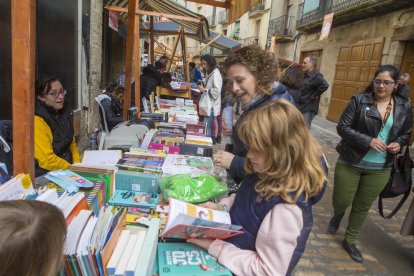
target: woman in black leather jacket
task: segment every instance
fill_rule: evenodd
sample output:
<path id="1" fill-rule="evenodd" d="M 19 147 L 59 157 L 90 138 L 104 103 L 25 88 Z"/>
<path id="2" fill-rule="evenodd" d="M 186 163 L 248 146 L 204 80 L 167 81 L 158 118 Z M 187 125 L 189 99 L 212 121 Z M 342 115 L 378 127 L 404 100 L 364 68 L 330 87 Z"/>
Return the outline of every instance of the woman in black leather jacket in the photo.
<path id="1" fill-rule="evenodd" d="M 399 153 L 404 145 L 408 145 L 412 126 L 412 108 L 409 100 L 395 93 L 399 74 L 398 69 L 392 65 L 383 65 L 376 70 L 373 80 L 364 93 L 353 95 L 343 113 L 337 126 L 337 131 L 342 139 L 336 148 L 340 156 L 335 167 L 333 202 L 334 215 L 329 224 L 329 233 L 335 233 L 339 227 L 340 222 L 347 208 L 352 204 L 343 246 L 353 260 L 357 262 L 363 262 L 363 257 L 355 245 L 359 232 L 371 206 L 387 183 L 395 154 Z"/>

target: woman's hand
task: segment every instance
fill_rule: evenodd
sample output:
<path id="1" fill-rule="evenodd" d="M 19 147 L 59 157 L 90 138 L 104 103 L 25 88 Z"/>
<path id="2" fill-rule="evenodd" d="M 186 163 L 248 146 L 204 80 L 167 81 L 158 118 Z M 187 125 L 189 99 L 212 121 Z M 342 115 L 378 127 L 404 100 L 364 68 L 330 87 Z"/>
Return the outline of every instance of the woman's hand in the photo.
<path id="1" fill-rule="evenodd" d="M 373 138 L 370 143 L 369 146 L 373 149 L 379 152 L 383 152 L 387 151 L 387 146 L 380 140 L 376 138 Z"/>
<path id="2" fill-rule="evenodd" d="M 198 89 L 199 89 L 201 93 L 202 91 L 202 93 L 206 91 L 206 88 L 204 86 L 200 85 L 198 85 Z"/>
<path id="3" fill-rule="evenodd" d="M 213 155 L 213 159 L 217 164 L 217 165 L 226 169 L 229 169 L 232 161 L 235 156 L 234 154 L 224 151 L 220 150 L 215 154 Z"/>
<path id="4" fill-rule="evenodd" d="M 207 208 L 217 210 L 219 210 L 220 209 L 218 204 L 210 201 L 207 201 L 207 202 L 199 204 L 197 205 L 205 208 Z"/>
<path id="5" fill-rule="evenodd" d="M 225 123 L 223 119 L 222 126 L 223 135 L 227 136 L 231 136 L 232 134 L 232 130 L 233 130 L 231 126 L 229 128 Z"/>
<path id="6" fill-rule="evenodd" d="M 194 244 L 208 251 L 209 248 L 211 244 L 214 240 L 208 239 L 201 239 L 191 238 L 186 240 L 188 241 L 186 242 Z"/>
<path id="7" fill-rule="evenodd" d="M 400 147 L 399 143 L 393 142 L 394 143 L 390 143 L 387 147 L 388 152 L 393 153 L 391 154 L 395 154 L 399 152 L 401 148 Z"/>

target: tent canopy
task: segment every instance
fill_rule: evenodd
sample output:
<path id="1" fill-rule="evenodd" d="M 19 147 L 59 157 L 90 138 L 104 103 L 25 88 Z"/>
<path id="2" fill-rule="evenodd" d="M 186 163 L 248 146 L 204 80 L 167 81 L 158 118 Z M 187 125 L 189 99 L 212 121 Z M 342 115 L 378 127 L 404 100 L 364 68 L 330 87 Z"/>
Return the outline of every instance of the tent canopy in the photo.
<path id="1" fill-rule="evenodd" d="M 209 37 L 210 35 L 207 19 L 203 16 L 189 10 L 183 6 L 178 3 L 168 0 L 139 0 L 139 10 L 146 11 L 152 11 L 164 14 L 176 15 L 178 18 L 170 18 L 168 19 L 178 24 L 191 31 L 194 35 L 199 41 L 203 41 Z M 128 0 L 110 0 L 106 6 L 107 9 L 110 10 L 119 11 L 121 15 L 121 19 L 125 22 L 127 20 L 128 6 Z M 180 20 L 180 17 L 192 18 L 193 20 L 189 21 L 184 18 Z"/>
<path id="2" fill-rule="evenodd" d="M 174 22 L 164 21 L 160 21 L 158 22 L 154 22 L 154 31 L 155 35 L 175 35 L 179 34 L 180 25 Z M 209 45 L 220 50 L 225 50 L 240 46 L 241 44 L 237 41 L 227 37 L 222 34 L 219 38 Z M 150 25 L 148 22 L 144 22 L 140 24 L 140 31 L 141 37 L 149 37 L 149 32 Z M 193 39 L 198 40 L 198 35 L 190 29 L 184 28 L 185 35 Z M 219 35 L 219 33 L 210 30 L 210 36 L 203 40 L 202 42 L 207 44 L 208 43 Z"/>

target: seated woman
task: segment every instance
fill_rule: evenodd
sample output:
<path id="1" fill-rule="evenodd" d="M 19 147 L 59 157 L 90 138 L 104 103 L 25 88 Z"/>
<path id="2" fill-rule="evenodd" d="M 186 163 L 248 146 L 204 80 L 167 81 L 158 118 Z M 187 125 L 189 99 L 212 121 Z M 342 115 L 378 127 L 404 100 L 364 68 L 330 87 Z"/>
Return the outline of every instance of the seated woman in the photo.
<path id="1" fill-rule="evenodd" d="M 74 138 L 73 119 L 72 121 L 73 114 L 65 106 L 65 99 L 66 91 L 57 77 L 49 77 L 38 83 L 35 93 L 36 97 L 35 107 L 34 130 L 34 142 L 35 170 L 35 175 L 39 176 L 53 170 L 65 169 L 71 164 L 75 162 L 80 162 L 80 156 Z"/>
<path id="2" fill-rule="evenodd" d="M 63 263 L 63 249 L 66 232 L 66 222 L 62 213 L 57 207 L 41 201 L 15 200 L 17 201 L 4 201 L 0 202 L 0 262 L 0 275 L 44 275 L 51 276 L 58 275 L 59 270 Z"/>
<path id="3" fill-rule="evenodd" d="M 230 213 L 232 224 L 241 225 L 244 229 L 244 233 L 225 240 L 189 239 L 188 241 L 205 249 L 222 264 L 228 268 L 236 275 L 290 275 L 302 255 L 313 224 L 312 207 L 321 197 L 324 191 L 326 176 L 321 160 L 322 150 L 316 139 L 312 137 L 299 110 L 285 100 L 279 100 L 254 110 L 239 124 L 238 133 L 241 139 L 248 147 L 247 159 L 245 165 L 247 175 L 244 179 L 238 192 L 223 200 L 218 204 L 211 202 L 205 203 L 204 207 L 223 210 L 228 209 Z"/>
<path id="4" fill-rule="evenodd" d="M 105 116 L 109 132 L 115 126 L 123 121 L 122 112 L 122 103 L 124 92 L 124 86 L 116 86 L 112 91 L 107 89 L 106 91 L 107 95 L 104 96 L 100 102 L 105 112 Z"/>

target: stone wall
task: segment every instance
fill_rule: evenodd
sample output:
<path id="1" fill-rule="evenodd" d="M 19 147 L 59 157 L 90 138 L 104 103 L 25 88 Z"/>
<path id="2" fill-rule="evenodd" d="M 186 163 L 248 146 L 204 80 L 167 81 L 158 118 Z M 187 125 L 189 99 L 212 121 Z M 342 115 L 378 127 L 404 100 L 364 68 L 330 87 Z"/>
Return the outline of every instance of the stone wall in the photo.
<path id="1" fill-rule="evenodd" d="M 331 94 L 331 90 L 335 75 L 336 64 L 340 48 L 358 41 L 369 39 L 384 38 L 384 42 L 382 64 L 393 64 L 398 67 L 401 65 L 405 45 L 405 41 L 394 41 L 392 38 L 395 33 L 396 28 L 407 26 L 413 26 L 414 31 L 414 8 L 394 12 L 380 16 L 358 21 L 331 29 L 328 39 L 324 41 L 319 41 L 320 32 L 312 33 L 303 33 L 298 36 L 297 41 L 296 53 L 293 53 L 295 42 L 294 40 L 286 43 L 278 43 L 278 54 L 282 57 L 290 59 L 295 55 L 295 61 L 299 62 L 300 53 L 304 51 L 323 50 L 320 70 L 330 85 L 328 91 L 323 94 L 321 99 L 319 115 L 326 117 L 328 112 Z"/>

